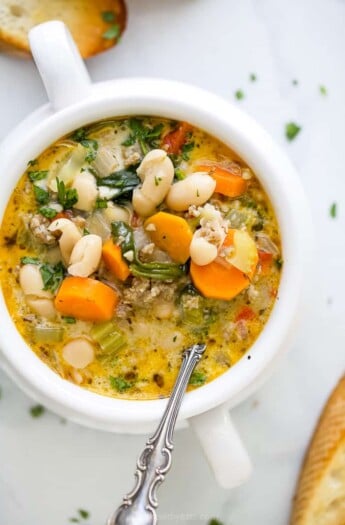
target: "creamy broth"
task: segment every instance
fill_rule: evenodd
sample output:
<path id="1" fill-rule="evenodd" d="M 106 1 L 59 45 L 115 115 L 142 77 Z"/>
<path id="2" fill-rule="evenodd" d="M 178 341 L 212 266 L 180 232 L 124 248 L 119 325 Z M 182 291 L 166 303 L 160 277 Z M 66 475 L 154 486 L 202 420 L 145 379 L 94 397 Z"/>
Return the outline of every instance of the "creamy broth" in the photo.
<path id="1" fill-rule="evenodd" d="M 180 365 L 183 349 L 195 342 L 207 342 L 207 349 L 191 378 L 189 389 L 200 387 L 225 372 L 247 353 L 267 321 L 277 296 L 282 262 L 280 239 L 276 217 L 266 194 L 252 170 L 226 146 L 204 132 L 186 124 L 158 118 L 139 117 L 103 121 L 78 130 L 56 142 L 28 165 L 9 201 L 1 227 L 0 248 L 2 288 L 9 311 L 19 332 L 35 354 L 63 378 L 99 394 L 130 399 L 152 399 L 169 396 Z"/>

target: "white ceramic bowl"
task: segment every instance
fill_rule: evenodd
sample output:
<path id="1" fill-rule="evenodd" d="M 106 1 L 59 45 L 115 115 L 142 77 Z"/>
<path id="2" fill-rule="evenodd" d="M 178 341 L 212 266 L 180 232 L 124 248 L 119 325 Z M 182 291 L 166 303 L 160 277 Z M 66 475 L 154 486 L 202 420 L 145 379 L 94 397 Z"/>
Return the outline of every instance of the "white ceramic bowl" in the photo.
<path id="1" fill-rule="evenodd" d="M 300 181 L 289 160 L 262 128 L 240 110 L 215 95 L 189 85 L 155 79 L 132 78 L 91 85 L 86 69 L 65 27 L 59 22 L 49 22 L 33 29 L 30 38 L 33 55 L 46 87 L 50 103 L 42 107 L 21 123 L 3 143 L 0 148 L 1 172 L 7 175 L 1 180 L 0 212 L 2 216 L 11 193 L 19 177 L 25 170 L 28 160 L 34 158 L 61 136 L 81 126 L 104 118 L 131 115 L 155 115 L 187 121 L 213 135 L 237 152 L 258 176 L 274 206 L 281 230 L 284 263 L 278 299 L 263 331 L 250 350 L 250 360 L 245 356 L 237 364 L 211 383 L 186 394 L 181 408 L 180 419 L 189 420 L 197 434 L 220 483 L 225 486 L 232 486 L 244 480 L 250 472 L 250 461 L 230 420 L 227 409 L 245 398 L 262 382 L 285 347 L 293 329 L 298 305 L 310 231 L 308 209 Z M 113 399 L 90 392 L 62 379 L 35 356 L 18 333 L 10 317 L 1 293 L 0 298 L 1 331 L 0 335 L 1 365 L 27 393 L 61 415 L 87 426 L 119 432 L 144 432 L 152 428 L 162 414 L 167 400 L 135 401 Z"/>

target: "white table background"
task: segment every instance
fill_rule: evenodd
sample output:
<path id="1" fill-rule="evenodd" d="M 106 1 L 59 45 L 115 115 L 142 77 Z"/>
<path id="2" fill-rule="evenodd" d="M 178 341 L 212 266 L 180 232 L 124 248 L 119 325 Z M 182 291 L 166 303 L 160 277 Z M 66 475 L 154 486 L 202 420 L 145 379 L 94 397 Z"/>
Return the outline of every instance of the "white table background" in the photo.
<path id="1" fill-rule="evenodd" d="M 345 369 L 344 335 L 345 191 L 345 73 L 344 62 L 345 40 L 345 0 L 132 0 L 128 0 L 129 16 L 128 27 L 119 46 L 88 61 L 89 72 L 95 81 L 125 76 L 146 75 L 177 79 L 199 85 L 232 100 L 257 119 L 286 150 L 297 166 L 311 204 L 316 232 L 316 246 L 312 282 L 305 296 L 303 318 L 295 343 L 275 374 L 263 388 L 234 411 L 234 417 L 256 467 L 251 480 L 237 490 L 227 491 L 217 487 L 196 441 L 188 429 L 177 433 L 173 468 L 160 493 L 160 524 L 205 525 L 209 517 L 216 516 L 227 525 L 287 525 L 295 480 L 302 456 L 319 411 L 329 392 Z M 80 507 L 90 510 L 91 518 L 84 525 L 102 525 L 107 515 L 131 486 L 135 459 L 143 444 L 143 437 L 112 435 L 61 422 L 57 416 L 47 413 L 35 420 L 29 415 L 29 408 L 33 403 L 0 371 L 2 394 L 0 404 L 0 525 L 65 525 Z M 2 54 L 0 58 L 0 139 L 25 116 L 47 99 L 33 62 Z M 304 128 L 294 142 L 288 143 L 284 136 L 284 124 L 292 119 Z M 333 200 L 338 203 L 337 219 L 330 218 L 329 209 Z M 234 91 L 242 88 L 246 97 L 241 102 L 234 99 Z M 327 86 L 328 96 L 320 95 L 319 84 Z M 257 82 L 249 83 L 250 72 L 257 73 Z M 298 86 L 291 85 L 294 78 L 300 82 Z"/>

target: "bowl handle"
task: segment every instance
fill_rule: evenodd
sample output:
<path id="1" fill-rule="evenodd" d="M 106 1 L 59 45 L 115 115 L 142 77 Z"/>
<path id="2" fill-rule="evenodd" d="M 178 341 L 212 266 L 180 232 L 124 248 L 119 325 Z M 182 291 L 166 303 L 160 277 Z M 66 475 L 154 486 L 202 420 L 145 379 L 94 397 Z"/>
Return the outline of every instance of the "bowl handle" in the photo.
<path id="1" fill-rule="evenodd" d="M 233 424 L 228 409 L 223 405 L 189 419 L 189 423 L 196 434 L 217 481 L 220 486 L 226 488 L 232 488 L 238 486 L 248 479 L 252 471 L 252 467 L 250 459 L 237 431 Z"/>
<path id="2" fill-rule="evenodd" d="M 59 110 L 73 103 L 81 100 L 88 93 L 91 82 L 88 72 L 76 45 L 68 29 L 65 24 L 59 21 L 49 21 L 36 26 L 31 29 L 29 33 L 29 41 L 32 54 L 37 67 L 45 87 L 49 100 L 54 110 Z"/>

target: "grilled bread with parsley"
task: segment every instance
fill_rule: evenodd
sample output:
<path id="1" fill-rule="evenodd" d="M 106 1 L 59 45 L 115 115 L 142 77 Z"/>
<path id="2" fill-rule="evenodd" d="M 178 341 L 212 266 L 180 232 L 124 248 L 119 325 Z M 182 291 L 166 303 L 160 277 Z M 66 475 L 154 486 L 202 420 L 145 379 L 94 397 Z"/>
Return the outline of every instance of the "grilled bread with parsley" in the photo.
<path id="1" fill-rule="evenodd" d="M 103 51 L 115 45 L 124 29 L 126 22 L 126 8 L 123 0 L 56 0 L 52 1 L 40 0 L 1 0 L 0 5 L 0 41 L 11 45 L 20 50 L 29 52 L 28 33 L 33 26 L 49 20 L 61 20 L 67 25 L 73 36 L 83 57 L 86 58 Z"/>
<path id="2" fill-rule="evenodd" d="M 292 512 L 291 525 L 345 525 L 345 375 L 340 381 L 330 397 L 322 413 L 305 458 L 298 483 Z"/>

